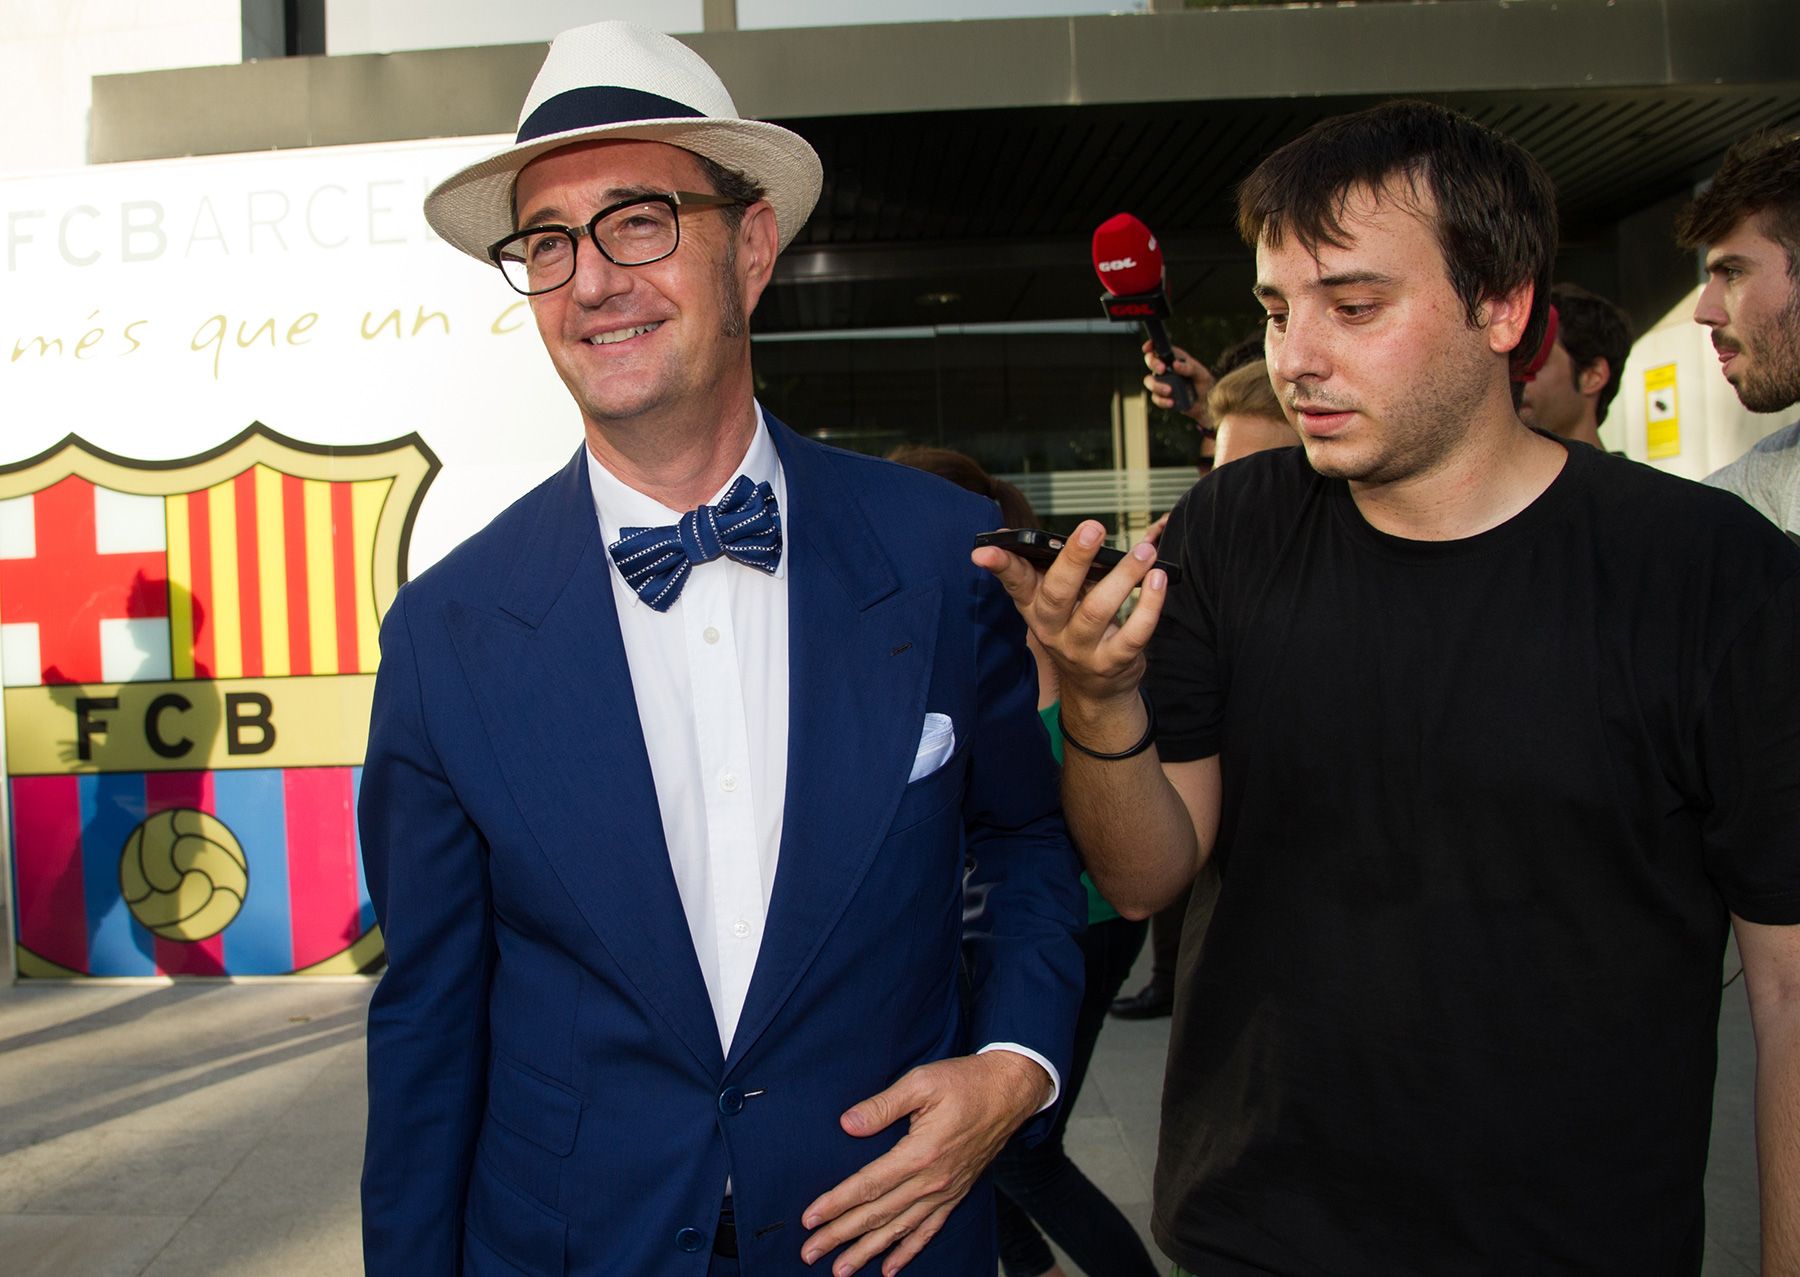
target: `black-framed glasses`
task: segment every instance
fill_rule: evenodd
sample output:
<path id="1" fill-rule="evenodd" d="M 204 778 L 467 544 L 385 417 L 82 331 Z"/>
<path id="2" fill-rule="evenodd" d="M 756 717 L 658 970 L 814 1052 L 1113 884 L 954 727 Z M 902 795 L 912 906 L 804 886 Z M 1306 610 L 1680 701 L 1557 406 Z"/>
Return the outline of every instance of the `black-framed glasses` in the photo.
<path id="1" fill-rule="evenodd" d="M 743 205 L 745 201 L 715 194 L 673 191 L 663 194 L 640 195 L 603 208 L 581 228 L 562 225 L 537 225 L 505 237 L 488 248 L 488 255 L 516 291 L 529 297 L 561 288 L 574 277 L 580 240 L 585 235 L 610 262 L 622 267 L 649 265 L 673 255 L 680 242 L 679 209 Z"/>

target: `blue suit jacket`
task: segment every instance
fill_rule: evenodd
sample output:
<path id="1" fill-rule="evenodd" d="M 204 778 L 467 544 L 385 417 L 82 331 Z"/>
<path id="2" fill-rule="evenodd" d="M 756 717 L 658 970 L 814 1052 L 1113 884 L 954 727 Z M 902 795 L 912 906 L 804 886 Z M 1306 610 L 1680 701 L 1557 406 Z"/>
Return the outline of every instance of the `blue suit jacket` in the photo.
<path id="1" fill-rule="evenodd" d="M 1041 1051 L 1065 1075 L 1082 974 L 1075 940 L 1084 909 L 1019 620 L 999 585 L 967 561 L 973 533 L 996 523 L 994 506 L 922 473 L 811 443 L 771 420 L 789 494 L 790 737 L 784 830 L 764 941 L 730 1053 L 724 1054 L 668 858 L 582 454 L 400 593 L 387 618 L 359 811 L 367 878 L 390 958 L 369 1015 L 369 1129 L 363 1181 L 365 1256 L 370 1274 L 705 1274 L 724 1183 L 731 1176 L 745 1277 L 803 1273 L 801 1212 L 812 1199 L 894 1144 L 906 1124 L 864 1141 L 843 1134 L 838 1115 L 915 1065 L 1002 1040 Z M 993 1277 L 992 1195 L 983 1184 L 910 1267 L 916 1277 Z M 957 750 L 939 771 L 908 783 L 926 712 L 952 717 Z"/>

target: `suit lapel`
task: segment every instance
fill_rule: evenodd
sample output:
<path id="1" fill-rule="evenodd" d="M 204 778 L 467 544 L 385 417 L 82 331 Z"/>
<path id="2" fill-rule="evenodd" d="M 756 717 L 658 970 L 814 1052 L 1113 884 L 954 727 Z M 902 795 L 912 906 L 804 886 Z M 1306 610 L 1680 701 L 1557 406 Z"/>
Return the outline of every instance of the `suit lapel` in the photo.
<path id="1" fill-rule="evenodd" d="M 764 939 L 726 1065 L 735 1066 L 769 1024 L 843 912 L 881 842 L 907 781 L 920 734 L 937 630 L 940 589 L 936 583 L 903 591 L 879 537 L 830 452 L 768 419 L 787 476 L 790 700 L 787 781 L 783 832 Z"/>
<path id="2" fill-rule="evenodd" d="M 579 911 L 619 967 L 705 1068 L 716 1074 L 722 1063 L 718 1032 L 670 864 L 582 450 L 553 481 L 500 600 L 505 616 L 465 611 L 451 618 L 452 635 L 503 772 L 528 825 Z"/>

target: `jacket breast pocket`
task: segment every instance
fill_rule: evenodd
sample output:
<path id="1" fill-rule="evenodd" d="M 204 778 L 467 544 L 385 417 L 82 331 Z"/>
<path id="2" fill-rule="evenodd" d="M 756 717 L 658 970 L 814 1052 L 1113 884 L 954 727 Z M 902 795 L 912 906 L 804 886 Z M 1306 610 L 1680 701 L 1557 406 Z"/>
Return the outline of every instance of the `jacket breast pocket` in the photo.
<path id="1" fill-rule="evenodd" d="M 961 742 L 955 753 L 940 767 L 928 775 L 907 785 L 903 791 L 899 805 L 889 827 L 889 836 L 903 831 L 941 812 L 949 804 L 960 801 L 965 785 L 969 751 L 967 742 Z"/>

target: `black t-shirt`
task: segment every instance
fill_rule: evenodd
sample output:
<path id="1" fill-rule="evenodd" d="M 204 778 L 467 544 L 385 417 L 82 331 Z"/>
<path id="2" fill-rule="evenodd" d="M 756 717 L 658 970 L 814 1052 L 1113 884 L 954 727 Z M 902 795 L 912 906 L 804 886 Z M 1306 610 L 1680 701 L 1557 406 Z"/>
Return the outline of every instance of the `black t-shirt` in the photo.
<path id="1" fill-rule="evenodd" d="M 1172 1257 L 1199 1274 L 1698 1273 L 1726 910 L 1763 924 L 1800 924 L 1800 552 L 1739 499 L 1585 448 L 1574 448 L 1553 485 L 1513 520 L 1466 540 L 1418 543 L 1382 534 L 1361 519 L 1345 483 L 1317 477 L 1298 448 L 1250 456 L 1200 483 L 1177 511 L 1185 570 L 1153 640 L 1150 677 L 1165 761 L 1220 755 L 1224 790 L 1217 856 L 1224 882 L 1198 963 L 1186 963 L 1173 1025 L 1156 1187 L 1155 1236 Z"/>

